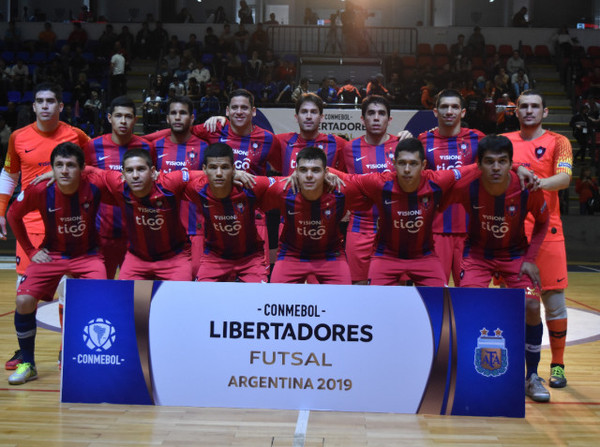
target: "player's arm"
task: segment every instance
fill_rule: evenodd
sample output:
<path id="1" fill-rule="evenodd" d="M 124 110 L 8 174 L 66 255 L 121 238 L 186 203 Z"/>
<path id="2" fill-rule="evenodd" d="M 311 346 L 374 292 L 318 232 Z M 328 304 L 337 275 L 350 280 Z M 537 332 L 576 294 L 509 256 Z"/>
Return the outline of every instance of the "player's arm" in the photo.
<path id="1" fill-rule="evenodd" d="M 540 189 L 547 191 L 557 191 L 562 190 L 568 188 L 571 180 L 571 176 L 569 174 L 561 172 L 550 177 L 540 179 Z"/>
<path id="2" fill-rule="evenodd" d="M 147 141 L 151 143 L 162 138 L 169 136 L 171 132 L 171 128 L 166 128 L 146 135 L 145 134 L 143 138 Z"/>
<path id="3" fill-rule="evenodd" d="M 11 197 L 18 183 L 20 172 L 20 159 L 15 148 L 15 132 L 10 136 L 4 168 L 0 174 L 0 239 L 6 239 L 6 211 Z"/>
<path id="4" fill-rule="evenodd" d="M 544 178 L 540 180 L 540 189 L 547 191 L 556 191 L 568 188 L 571 180 L 573 158 L 571 145 L 567 138 L 562 136 L 556 138 L 556 143 L 554 165 L 554 175 Z"/>

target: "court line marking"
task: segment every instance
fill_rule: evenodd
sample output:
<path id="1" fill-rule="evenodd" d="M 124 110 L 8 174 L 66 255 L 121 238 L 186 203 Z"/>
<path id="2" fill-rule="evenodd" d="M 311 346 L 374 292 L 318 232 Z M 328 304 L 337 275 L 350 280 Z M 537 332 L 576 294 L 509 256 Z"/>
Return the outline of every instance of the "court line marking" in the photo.
<path id="1" fill-rule="evenodd" d="M 300 410 L 298 416 L 297 422 L 295 430 L 293 443 L 293 447 L 305 447 L 306 434 L 308 422 L 310 411 L 308 410 Z"/>

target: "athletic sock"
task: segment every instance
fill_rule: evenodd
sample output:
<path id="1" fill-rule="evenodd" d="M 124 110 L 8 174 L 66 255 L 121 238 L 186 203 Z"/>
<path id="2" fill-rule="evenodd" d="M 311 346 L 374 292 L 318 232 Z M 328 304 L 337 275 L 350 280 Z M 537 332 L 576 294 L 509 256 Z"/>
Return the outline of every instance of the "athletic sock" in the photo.
<path id="1" fill-rule="evenodd" d="M 23 360 L 23 363 L 28 363 L 35 364 L 34 358 L 35 340 L 37 324 L 36 323 L 36 311 L 28 314 L 21 314 L 15 311 L 14 324 Z"/>
<path id="2" fill-rule="evenodd" d="M 526 332 L 525 336 L 526 340 L 525 347 L 526 371 L 526 378 L 529 378 L 533 373 L 537 374 L 537 370 L 541 355 L 541 347 L 543 331 L 543 324 L 541 323 L 535 326 L 531 325 L 526 325 Z"/>
<path id="3" fill-rule="evenodd" d="M 552 359 L 551 363 L 555 364 L 564 364 L 564 354 L 567 330 L 567 318 L 548 320 L 546 322 L 548 328 L 550 344 L 552 355 Z"/>

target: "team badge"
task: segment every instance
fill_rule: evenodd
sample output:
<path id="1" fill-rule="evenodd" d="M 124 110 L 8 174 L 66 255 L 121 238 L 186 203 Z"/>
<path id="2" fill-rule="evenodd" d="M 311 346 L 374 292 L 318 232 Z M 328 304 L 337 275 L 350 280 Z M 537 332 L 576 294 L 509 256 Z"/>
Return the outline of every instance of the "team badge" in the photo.
<path id="1" fill-rule="evenodd" d="M 259 146 L 259 144 L 255 142 L 252 144 L 253 149 L 254 149 L 256 150 Z"/>
<path id="2" fill-rule="evenodd" d="M 331 216 L 331 211 L 330 209 L 326 209 L 325 208 L 324 213 L 325 218 L 329 219 Z"/>
<path id="3" fill-rule="evenodd" d="M 474 363 L 476 371 L 480 374 L 487 377 L 497 377 L 504 374 L 507 370 L 508 366 L 508 359 L 507 350 L 505 344 L 505 340 L 502 336 L 503 331 L 498 328 L 490 335 L 488 329 L 484 328 L 480 331 L 481 335 L 478 338 L 474 356 Z"/>
<path id="4" fill-rule="evenodd" d="M 195 159 L 196 155 L 197 154 L 193 151 L 191 151 L 187 153 L 187 157 L 191 160 L 193 161 Z"/>
<path id="5" fill-rule="evenodd" d="M 545 154 L 546 150 L 546 148 L 544 147 L 537 147 L 535 150 L 535 154 L 538 159 L 539 159 Z"/>
<path id="6" fill-rule="evenodd" d="M 156 202 L 156 206 L 159 208 L 161 208 L 163 204 L 161 200 L 159 200 Z"/>
<path id="7" fill-rule="evenodd" d="M 429 209 L 430 203 L 430 201 L 428 197 L 423 197 L 421 200 L 421 204 L 425 209 Z"/>
<path id="8" fill-rule="evenodd" d="M 88 202 L 85 202 L 83 205 L 84 210 L 88 210 L 90 205 L 89 204 Z"/>
<path id="9" fill-rule="evenodd" d="M 514 217 L 517 213 L 517 207 L 514 205 L 508 205 L 506 209 L 508 215 L 512 217 Z"/>
<path id="10" fill-rule="evenodd" d="M 245 209 L 245 206 L 243 202 L 239 202 L 235 204 L 237 209 L 240 213 L 243 213 Z"/>
<path id="11" fill-rule="evenodd" d="M 322 150 L 323 150 L 323 145 L 322 144 L 318 144 L 317 147 Z"/>

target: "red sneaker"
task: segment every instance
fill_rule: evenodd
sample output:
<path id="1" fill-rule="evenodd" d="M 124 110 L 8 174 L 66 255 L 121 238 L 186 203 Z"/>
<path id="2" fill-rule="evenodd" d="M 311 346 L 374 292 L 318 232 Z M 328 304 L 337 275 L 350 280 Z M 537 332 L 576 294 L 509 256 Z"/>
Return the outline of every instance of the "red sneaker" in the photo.
<path id="1" fill-rule="evenodd" d="M 20 350 L 16 350 L 12 358 L 5 363 L 5 369 L 8 370 L 16 370 L 19 364 L 23 362 L 22 356 Z"/>

